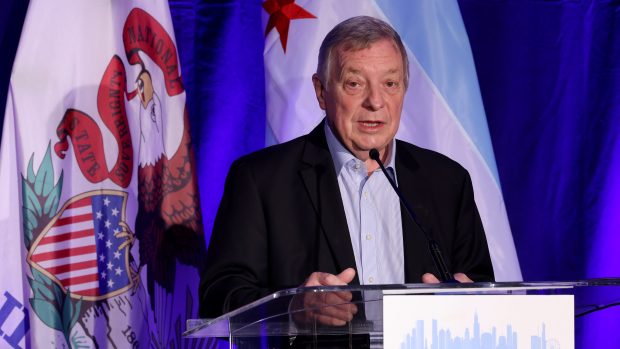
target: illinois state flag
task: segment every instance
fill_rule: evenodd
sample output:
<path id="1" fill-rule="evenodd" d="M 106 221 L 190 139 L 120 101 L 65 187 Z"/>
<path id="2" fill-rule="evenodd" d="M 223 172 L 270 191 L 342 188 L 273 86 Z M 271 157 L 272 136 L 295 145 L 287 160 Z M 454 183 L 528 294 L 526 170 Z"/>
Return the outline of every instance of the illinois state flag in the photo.
<path id="1" fill-rule="evenodd" d="M 444 154 L 457 161 L 468 170 L 472 178 L 477 204 L 486 233 L 496 278 L 499 281 L 516 281 L 522 278 L 502 196 L 500 183 L 468 39 L 456 0 L 324 0 L 320 1 L 298 0 L 265 0 L 263 4 L 263 20 L 266 37 L 264 53 L 266 81 L 267 113 L 267 144 L 286 141 L 309 132 L 324 116 L 317 103 L 310 77 L 316 70 L 319 47 L 326 34 L 337 24 L 350 17 L 364 15 L 379 18 L 389 23 L 399 32 L 409 55 L 410 79 L 397 138 Z"/>
<path id="2" fill-rule="evenodd" d="M 185 94 L 167 1 L 47 1 L 31 0 L 12 73 L 5 115 L 0 160 L 0 253 L 3 263 L 0 273 L 0 347 L 27 348 L 145 348 L 202 346 L 206 344 L 181 339 L 185 319 L 195 317 L 200 261 L 205 249 L 185 105 Z"/>

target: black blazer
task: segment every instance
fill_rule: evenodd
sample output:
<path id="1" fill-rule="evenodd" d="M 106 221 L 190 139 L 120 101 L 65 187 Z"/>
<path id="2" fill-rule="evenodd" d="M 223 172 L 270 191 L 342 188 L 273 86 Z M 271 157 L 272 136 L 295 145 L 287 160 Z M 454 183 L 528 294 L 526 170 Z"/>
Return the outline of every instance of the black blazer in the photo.
<path id="1" fill-rule="evenodd" d="M 200 316 L 215 317 L 281 289 L 300 286 L 314 270 L 336 274 L 349 267 L 356 267 L 347 224 L 334 166 L 321 123 L 309 134 L 279 145 L 266 148 L 238 159 L 231 166 L 209 244 L 206 261 L 207 265 L 200 282 Z M 440 244 L 449 269 L 454 273 L 463 272 L 476 281 L 493 281 L 493 271 L 483 227 L 476 207 L 470 178 L 466 170 L 456 163 L 443 155 L 397 140 L 396 161 L 396 173 L 400 189 L 411 204 L 422 225 Z M 405 282 L 410 283 L 421 282 L 421 277 L 426 271 L 437 275 L 423 235 L 412 223 L 401 204 L 405 270 Z M 357 275 L 352 284 L 360 284 Z"/>

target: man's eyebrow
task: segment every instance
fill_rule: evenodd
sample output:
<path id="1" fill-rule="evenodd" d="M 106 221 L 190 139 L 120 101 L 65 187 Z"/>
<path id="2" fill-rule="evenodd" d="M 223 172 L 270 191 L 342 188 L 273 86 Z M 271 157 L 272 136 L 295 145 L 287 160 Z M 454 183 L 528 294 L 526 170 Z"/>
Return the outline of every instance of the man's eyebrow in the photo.
<path id="1" fill-rule="evenodd" d="M 362 73 L 360 69 L 359 69 L 348 67 L 346 67 L 341 70 L 339 77 L 341 80 L 346 74 L 361 75 Z M 401 74 L 402 70 L 398 68 L 393 68 L 388 70 L 383 74 L 386 75 L 397 74 Z"/>
<path id="2" fill-rule="evenodd" d="M 342 79 L 345 75 L 350 74 L 359 75 L 361 74 L 361 70 L 353 68 L 348 67 L 346 68 L 345 68 L 340 71 L 339 78 Z"/>

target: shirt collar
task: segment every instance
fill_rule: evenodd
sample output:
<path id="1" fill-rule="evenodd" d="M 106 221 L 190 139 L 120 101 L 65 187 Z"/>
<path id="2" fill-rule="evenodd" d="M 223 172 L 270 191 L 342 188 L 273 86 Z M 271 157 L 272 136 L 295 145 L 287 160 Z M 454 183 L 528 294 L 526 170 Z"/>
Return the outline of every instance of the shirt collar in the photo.
<path id="1" fill-rule="evenodd" d="M 346 149 L 336 137 L 326 121 L 324 128 L 328 147 L 332 157 L 337 175 L 339 174 L 343 167 L 352 160 L 361 161 L 354 156 L 348 149 Z M 392 139 L 389 149 L 389 155 L 386 163 L 384 163 L 386 169 L 390 169 L 395 172 L 395 166 L 396 140 Z"/>

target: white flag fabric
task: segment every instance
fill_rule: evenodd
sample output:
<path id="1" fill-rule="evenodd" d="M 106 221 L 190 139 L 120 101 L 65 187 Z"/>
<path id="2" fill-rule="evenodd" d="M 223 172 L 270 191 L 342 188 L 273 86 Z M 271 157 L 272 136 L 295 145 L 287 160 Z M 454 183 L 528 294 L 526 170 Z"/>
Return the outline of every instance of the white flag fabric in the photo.
<path id="1" fill-rule="evenodd" d="M 0 251 L 4 264 L 0 271 L 0 347 L 27 348 L 172 348 L 204 345 L 181 338 L 185 320 L 196 316 L 197 304 L 198 265 L 204 254 L 204 247 L 185 106 L 185 96 L 170 14 L 167 1 L 123 1 L 31 0 L 29 6 L 11 76 L 0 155 Z"/>
<path id="2" fill-rule="evenodd" d="M 500 184 L 470 48 L 458 6 L 455 0 L 438 1 L 430 0 L 333 0 L 313 1 L 303 0 L 291 1 L 269 0 L 264 3 L 263 23 L 266 29 L 266 39 L 264 52 L 267 107 L 267 128 L 266 143 L 271 144 L 286 141 L 309 132 L 325 116 L 315 98 L 311 77 L 316 70 L 318 51 L 323 38 L 335 25 L 350 17 L 365 15 L 379 18 L 391 24 L 400 34 L 408 51 L 410 63 L 410 79 L 397 138 L 440 152 L 457 161 L 468 170 L 472 178 L 477 204 L 486 233 L 494 269 L 496 281 L 518 281 L 522 278 L 502 195 Z"/>

